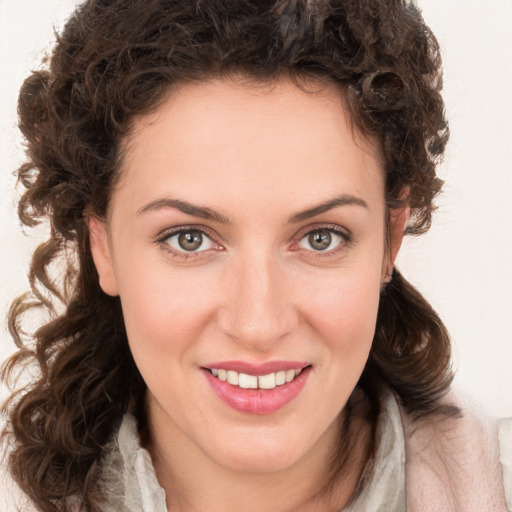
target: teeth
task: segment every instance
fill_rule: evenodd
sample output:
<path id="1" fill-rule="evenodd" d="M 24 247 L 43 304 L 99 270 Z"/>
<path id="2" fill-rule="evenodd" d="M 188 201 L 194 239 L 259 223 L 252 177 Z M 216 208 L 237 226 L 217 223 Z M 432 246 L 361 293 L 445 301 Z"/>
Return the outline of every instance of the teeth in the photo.
<path id="1" fill-rule="evenodd" d="M 239 375 L 239 381 L 238 383 L 239 387 L 246 389 L 257 389 L 258 387 L 258 377 L 241 373 Z"/>
<path id="2" fill-rule="evenodd" d="M 211 369 L 212 374 L 221 380 L 227 382 L 232 385 L 247 389 L 272 389 L 276 387 L 290 382 L 303 371 L 301 369 L 282 371 L 261 376 L 255 376 L 237 372 L 236 371 L 220 369 Z"/>
<path id="3" fill-rule="evenodd" d="M 286 371 L 281 371 L 276 373 L 276 377 L 275 380 L 276 386 L 278 386 L 286 383 Z"/>
<path id="4" fill-rule="evenodd" d="M 267 375 L 261 376 L 258 377 L 258 387 L 261 389 L 272 389 L 276 387 L 276 377 L 275 373 L 272 373 Z"/>
<path id="5" fill-rule="evenodd" d="M 233 371 L 227 371 L 227 382 L 230 384 L 235 385 L 239 385 L 239 375 L 237 372 Z"/>

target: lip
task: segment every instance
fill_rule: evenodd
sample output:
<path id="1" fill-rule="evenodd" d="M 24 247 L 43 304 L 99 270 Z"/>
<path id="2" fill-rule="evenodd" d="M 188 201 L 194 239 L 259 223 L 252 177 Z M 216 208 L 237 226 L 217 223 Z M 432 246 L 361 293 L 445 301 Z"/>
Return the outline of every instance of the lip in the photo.
<path id="1" fill-rule="evenodd" d="M 214 362 L 203 366 L 203 368 L 212 369 L 224 369 L 255 376 L 260 376 L 281 371 L 286 371 L 294 369 L 303 369 L 311 364 L 310 363 L 297 361 L 270 361 L 259 364 L 240 361 L 223 361 L 219 362 Z"/>
<path id="2" fill-rule="evenodd" d="M 283 408 L 297 397 L 303 389 L 311 370 L 311 366 L 303 367 L 305 366 L 290 366 L 288 369 L 293 369 L 304 368 L 303 371 L 290 382 L 276 387 L 272 389 L 244 389 L 221 380 L 211 374 L 204 366 L 202 371 L 207 381 L 217 396 L 228 406 L 237 411 L 245 413 L 258 415 L 271 414 Z M 278 370 L 269 370 L 269 365 L 274 364 L 272 363 L 261 365 L 247 365 L 242 371 L 235 368 L 241 368 L 240 365 L 228 367 L 226 365 L 212 366 L 212 368 L 223 368 L 253 375 L 264 375 L 284 370 L 284 366 L 280 365 Z M 248 372 L 252 369 L 252 373 Z"/>

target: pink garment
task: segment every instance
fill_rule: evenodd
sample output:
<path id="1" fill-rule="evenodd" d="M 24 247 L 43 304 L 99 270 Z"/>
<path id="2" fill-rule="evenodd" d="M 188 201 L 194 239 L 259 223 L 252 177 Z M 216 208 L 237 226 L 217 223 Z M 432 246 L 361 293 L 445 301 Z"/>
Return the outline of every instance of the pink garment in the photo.
<path id="1" fill-rule="evenodd" d="M 459 404 L 448 394 L 443 400 L 444 404 L 455 403 L 462 409 L 462 415 L 448 418 L 431 417 L 415 422 L 402 410 L 402 418 L 405 436 L 407 507 L 407 512 L 505 512 L 512 510 L 511 452 L 512 446 L 512 423 L 508 420 L 504 420 L 500 424 L 485 419 L 477 414 L 469 407 Z M 500 442 L 497 434 L 500 427 Z M 501 447 L 501 465 L 500 462 L 500 443 Z"/>

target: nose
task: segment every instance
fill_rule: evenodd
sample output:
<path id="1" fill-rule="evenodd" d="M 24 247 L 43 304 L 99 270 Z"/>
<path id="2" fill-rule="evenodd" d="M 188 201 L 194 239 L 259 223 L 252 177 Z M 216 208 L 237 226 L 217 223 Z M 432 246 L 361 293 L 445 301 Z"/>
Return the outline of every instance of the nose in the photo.
<path id="1" fill-rule="evenodd" d="M 287 278 L 276 260 L 270 256 L 261 256 L 254 258 L 246 258 L 238 263 L 231 271 L 225 283 L 226 302 L 224 307 L 219 310 L 219 326 L 223 332 L 247 348 L 261 352 L 270 351 L 278 341 L 294 331 L 299 322 L 298 313 L 292 299 L 292 285 Z"/>

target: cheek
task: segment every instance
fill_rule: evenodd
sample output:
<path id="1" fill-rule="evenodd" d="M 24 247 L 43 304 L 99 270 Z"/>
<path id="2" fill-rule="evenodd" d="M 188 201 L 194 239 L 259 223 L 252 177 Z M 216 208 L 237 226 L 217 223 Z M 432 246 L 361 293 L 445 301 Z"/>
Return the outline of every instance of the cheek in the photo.
<path id="1" fill-rule="evenodd" d="M 127 333 L 134 357 L 139 356 L 145 360 L 166 353 L 178 353 L 198 338 L 213 314 L 215 301 L 213 294 L 216 287 L 211 285 L 212 276 L 204 275 L 204 272 L 171 272 L 167 266 L 154 264 L 146 266 L 143 271 L 121 274 L 120 294 Z"/>
<path id="2" fill-rule="evenodd" d="M 311 322 L 318 344 L 321 348 L 322 357 L 319 358 L 318 372 L 322 375 L 323 387 L 321 391 L 328 408 L 327 414 L 331 420 L 344 406 L 360 378 L 368 359 L 374 337 L 379 300 L 379 281 L 371 280 L 365 282 L 355 277 L 340 278 L 340 284 L 327 290 L 324 286 L 323 292 L 316 294 L 310 303 Z"/>
<path id="3" fill-rule="evenodd" d="M 354 344 L 356 339 L 360 341 L 365 340 L 371 342 L 374 332 L 379 300 L 379 286 L 363 287 L 359 281 L 352 286 L 348 283 L 340 289 L 334 290 L 320 297 L 315 307 L 319 313 L 319 320 L 325 330 L 334 333 L 339 332 L 344 342 Z M 320 311 L 325 312 L 320 316 Z"/>
<path id="4" fill-rule="evenodd" d="M 332 358 L 336 359 L 351 360 L 355 365 L 356 361 L 364 364 L 373 340 L 380 297 L 380 267 L 362 267 L 359 273 L 355 268 L 347 269 L 327 279 L 316 282 L 316 286 L 304 298 L 303 315 L 308 318 L 310 324 L 329 348 Z"/>

